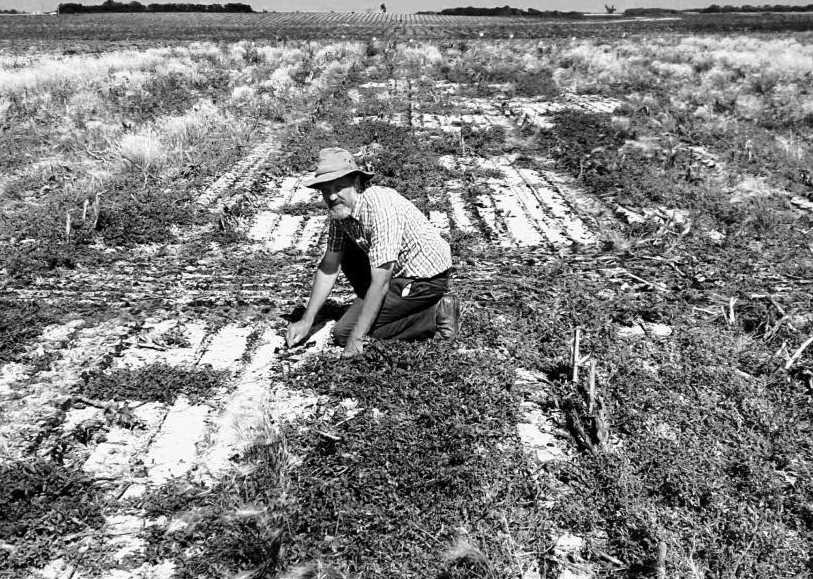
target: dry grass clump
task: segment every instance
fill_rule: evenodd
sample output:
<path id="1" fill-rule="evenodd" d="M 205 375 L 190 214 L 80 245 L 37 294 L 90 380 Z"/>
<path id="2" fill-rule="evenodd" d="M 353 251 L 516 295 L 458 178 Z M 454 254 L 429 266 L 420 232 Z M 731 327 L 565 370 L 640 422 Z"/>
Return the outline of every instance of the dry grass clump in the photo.
<path id="1" fill-rule="evenodd" d="M 494 568 L 487 557 L 478 547 L 473 544 L 467 534 L 460 534 L 443 555 L 445 569 L 438 575 L 438 579 L 496 579 L 500 576 Z"/>
<path id="2" fill-rule="evenodd" d="M 265 45 L 267 46 L 257 46 L 257 50 L 261 55 L 265 63 L 276 68 L 283 66 L 290 66 L 295 65 L 305 60 L 306 54 L 302 48 L 285 46 L 285 47 Z"/>
<path id="3" fill-rule="evenodd" d="M 295 87 L 295 81 L 294 77 L 298 69 L 291 65 L 282 65 L 274 70 L 270 75 L 268 79 L 261 82 L 261 87 L 274 93 L 283 94 Z"/>
<path id="4" fill-rule="evenodd" d="M 124 135 L 120 140 L 117 146 L 117 152 L 129 167 L 147 173 L 161 168 L 167 158 L 167 152 L 158 135 L 150 128 L 149 128 L 139 133 Z"/>
<path id="5" fill-rule="evenodd" d="M 310 50 L 314 51 L 312 59 L 315 66 L 319 68 L 324 67 L 335 62 L 358 62 L 364 54 L 364 44 L 359 42 L 334 42 L 321 46 L 311 43 Z"/>
<path id="6" fill-rule="evenodd" d="M 201 100 L 192 107 L 189 111 L 182 115 L 164 117 L 155 123 L 157 131 L 161 134 L 163 141 L 172 149 L 178 150 L 182 154 L 187 148 L 203 139 L 207 134 L 214 132 L 213 128 L 218 125 L 222 125 L 231 120 L 210 100 Z"/>
<path id="7" fill-rule="evenodd" d="M 401 45 L 399 44 L 396 51 L 395 57 L 400 63 L 409 68 L 418 68 L 428 66 L 437 66 L 443 63 L 445 60 L 444 56 L 437 47 L 431 44 L 411 45 Z"/>
<path id="8" fill-rule="evenodd" d="M 336 90 L 354 63 L 349 62 L 334 62 L 327 64 L 318 76 L 312 81 L 311 86 L 312 90 L 318 93 L 330 90 Z"/>
<path id="9" fill-rule="evenodd" d="M 563 47 L 549 49 L 556 68 L 554 78 L 561 87 L 578 92 L 610 92 L 621 95 L 640 90 L 668 93 L 679 107 L 694 110 L 701 116 L 723 113 L 773 126 L 780 122 L 787 126 L 796 123 L 805 123 L 809 117 L 808 96 L 804 88 L 812 71 L 813 46 L 791 37 L 770 39 L 747 36 L 714 37 L 704 36 L 663 37 L 598 42 L 591 39 L 575 39 Z"/>
<path id="10" fill-rule="evenodd" d="M 0 94 L 15 95 L 53 90 L 61 85 L 76 85 L 96 82 L 110 74 L 120 71 L 143 70 L 156 66 L 165 58 L 166 51 L 159 49 L 153 49 L 142 52 L 130 51 L 119 51 L 97 56 L 88 56 L 82 55 L 74 56 L 52 57 L 40 60 L 36 63 L 21 69 L 9 70 L 0 70 Z"/>

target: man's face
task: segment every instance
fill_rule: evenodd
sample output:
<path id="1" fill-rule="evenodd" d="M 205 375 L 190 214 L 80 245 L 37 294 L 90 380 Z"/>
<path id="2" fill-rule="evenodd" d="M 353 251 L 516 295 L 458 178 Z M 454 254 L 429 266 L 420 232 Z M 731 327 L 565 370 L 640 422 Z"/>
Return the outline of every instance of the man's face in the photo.
<path id="1" fill-rule="evenodd" d="M 320 184 L 319 188 L 328 207 L 330 218 L 341 220 L 345 219 L 351 215 L 357 199 L 356 176 L 351 174 L 327 183 Z"/>

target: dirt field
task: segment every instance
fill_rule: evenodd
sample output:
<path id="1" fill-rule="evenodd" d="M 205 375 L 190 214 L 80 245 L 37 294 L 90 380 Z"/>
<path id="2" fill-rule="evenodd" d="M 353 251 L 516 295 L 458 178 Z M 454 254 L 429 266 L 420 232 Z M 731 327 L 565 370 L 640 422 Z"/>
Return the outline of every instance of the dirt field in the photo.
<path id="1" fill-rule="evenodd" d="M 23 51 L 27 41 L 8 42 L 0 53 L 0 269 L 0 577 L 804 577 L 813 572 L 811 415 L 813 391 L 813 149 L 813 39 L 809 32 L 709 35 L 664 31 L 658 23 L 650 32 L 627 37 L 419 41 L 388 39 L 154 43 L 136 32 L 131 42 L 88 40 L 68 51 L 63 37 Z M 300 314 L 325 237 L 325 209 L 303 185 L 321 146 L 348 147 L 380 184 L 394 187 L 418 205 L 453 245 L 456 291 L 464 303 L 462 333 L 454 343 L 371 344 L 360 359 L 340 361 L 329 330 L 352 292 L 341 285 L 306 347 L 283 348 L 285 325 Z M 237 27 L 205 32 L 234 39 Z"/>

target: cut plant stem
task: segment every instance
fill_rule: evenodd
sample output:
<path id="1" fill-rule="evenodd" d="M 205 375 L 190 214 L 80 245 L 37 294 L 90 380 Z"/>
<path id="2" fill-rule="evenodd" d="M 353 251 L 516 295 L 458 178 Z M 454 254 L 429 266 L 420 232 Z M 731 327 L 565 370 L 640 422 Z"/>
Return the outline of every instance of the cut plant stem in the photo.
<path id="1" fill-rule="evenodd" d="M 625 269 L 621 268 L 620 271 L 632 278 L 658 291 L 666 291 L 666 287 L 659 283 L 651 282 L 634 274 L 630 272 Z"/>
<path id="2" fill-rule="evenodd" d="M 577 327 L 574 331 L 574 335 L 572 345 L 571 357 L 572 375 L 572 382 L 577 385 L 578 382 L 578 368 L 580 359 L 579 350 L 580 346 L 581 328 Z"/>
<path id="3" fill-rule="evenodd" d="M 657 573 L 658 579 L 666 579 L 666 560 L 667 548 L 666 543 L 662 541 L 658 546 Z"/>
<path id="4" fill-rule="evenodd" d="M 813 334 L 795 351 L 787 361 L 784 368 L 786 371 L 790 369 L 796 361 L 800 358 L 803 353 L 810 345 L 813 341 Z"/>
<path id="5" fill-rule="evenodd" d="M 595 407 L 596 389 L 596 363 L 593 359 L 590 363 L 590 371 L 588 383 L 588 413 L 592 415 Z"/>

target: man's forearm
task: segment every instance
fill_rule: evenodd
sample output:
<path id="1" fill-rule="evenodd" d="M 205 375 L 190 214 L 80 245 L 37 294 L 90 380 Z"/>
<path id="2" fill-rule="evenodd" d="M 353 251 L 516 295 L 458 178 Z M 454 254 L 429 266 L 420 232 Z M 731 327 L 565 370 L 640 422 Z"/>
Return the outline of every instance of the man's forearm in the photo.
<path id="1" fill-rule="evenodd" d="M 365 296 L 359 317 L 349 337 L 350 340 L 359 340 L 368 334 L 380 310 L 389 287 L 389 278 L 382 280 L 373 280 Z"/>
<path id="2" fill-rule="evenodd" d="M 323 271 L 321 267 L 315 272 L 313 285 L 308 303 L 305 312 L 303 316 L 303 320 L 313 323 L 316 315 L 324 304 L 332 289 L 335 283 L 338 273 L 330 273 Z"/>

